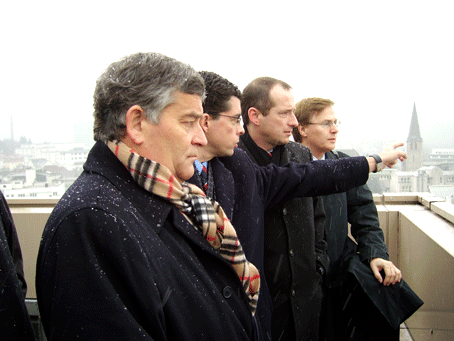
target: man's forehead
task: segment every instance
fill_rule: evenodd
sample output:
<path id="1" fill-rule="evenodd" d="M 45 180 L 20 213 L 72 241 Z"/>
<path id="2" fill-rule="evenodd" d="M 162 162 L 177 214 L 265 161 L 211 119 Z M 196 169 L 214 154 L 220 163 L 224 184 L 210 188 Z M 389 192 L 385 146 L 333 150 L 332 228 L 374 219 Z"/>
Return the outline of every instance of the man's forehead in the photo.
<path id="1" fill-rule="evenodd" d="M 332 107 L 330 106 L 329 106 L 324 109 L 320 111 L 315 111 L 311 112 L 308 116 L 309 121 L 314 119 L 318 119 L 322 117 L 324 117 L 329 118 L 327 119 L 333 118 L 336 120 L 337 120 L 336 116 L 334 112 L 335 111 L 329 111 L 331 112 L 326 111 L 326 109 Z"/>
<path id="2" fill-rule="evenodd" d="M 294 109 L 295 107 L 295 103 L 293 94 L 291 90 L 292 89 L 287 89 L 283 88 L 280 84 L 276 84 L 270 91 L 270 100 L 272 104 L 272 107 L 285 105 L 294 107 L 292 108 Z"/>
<path id="3" fill-rule="evenodd" d="M 333 106 L 327 106 L 322 110 L 316 113 L 316 116 L 322 116 L 320 115 L 329 116 L 335 116 L 335 113 L 333 108 L 331 107 Z"/>
<path id="4" fill-rule="evenodd" d="M 200 109 L 201 111 L 202 109 L 202 99 L 199 95 L 195 94 L 191 94 L 179 92 L 177 92 L 173 104 L 174 105 L 178 106 L 186 114 L 191 114 L 189 113 L 194 112 L 198 113 Z"/>
<path id="5" fill-rule="evenodd" d="M 241 112 L 241 100 L 237 97 L 232 95 L 229 100 L 227 104 L 229 109 L 230 110 L 235 109 L 239 109 Z"/>
<path id="6" fill-rule="evenodd" d="M 203 113 L 202 111 L 198 112 L 194 111 L 189 111 L 191 112 L 184 112 L 180 113 L 180 119 L 191 119 L 189 118 L 197 119 L 201 118 Z"/>

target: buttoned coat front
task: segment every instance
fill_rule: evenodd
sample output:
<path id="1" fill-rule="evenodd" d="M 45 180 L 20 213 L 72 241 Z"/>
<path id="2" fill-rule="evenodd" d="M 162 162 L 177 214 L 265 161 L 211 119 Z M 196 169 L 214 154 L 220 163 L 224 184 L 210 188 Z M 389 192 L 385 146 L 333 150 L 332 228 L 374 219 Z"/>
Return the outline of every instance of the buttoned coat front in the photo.
<path id="1" fill-rule="evenodd" d="M 326 242 L 324 238 L 324 215 L 322 199 L 318 197 L 310 198 L 289 198 L 277 206 L 266 211 L 265 216 L 265 272 L 270 289 L 274 307 L 273 318 L 273 331 L 276 339 L 283 338 L 290 340 L 317 340 L 322 297 L 322 276 L 328 269 L 328 258 L 326 252 Z M 284 165 L 290 162 L 305 163 L 312 161 L 312 154 L 308 148 L 292 141 L 285 145 L 277 146 L 274 150 L 273 157 L 268 160 L 279 165 Z M 248 146 L 242 141 L 250 138 L 247 133 L 241 139 L 240 146 L 257 164 L 262 158 L 258 155 L 263 151 L 249 139 Z M 274 157 L 276 153 L 280 153 L 278 157 Z"/>

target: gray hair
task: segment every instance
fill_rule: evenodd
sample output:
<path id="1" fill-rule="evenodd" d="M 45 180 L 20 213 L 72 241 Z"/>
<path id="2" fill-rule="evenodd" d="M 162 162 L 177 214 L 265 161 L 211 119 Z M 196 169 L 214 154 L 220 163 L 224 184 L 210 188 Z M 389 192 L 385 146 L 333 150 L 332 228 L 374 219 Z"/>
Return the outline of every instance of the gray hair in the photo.
<path id="1" fill-rule="evenodd" d="M 137 53 L 125 57 L 109 66 L 97 80 L 94 96 L 94 140 L 102 140 L 121 139 L 126 134 L 126 114 L 129 108 L 138 104 L 144 111 L 149 122 L 155 124 L 159 123 L 163 109 L 175 101 L 175 95 L 178 91 L 183 93 L 199 95 L 203 101 L 206 93 L 203 78 L 190 66 L 174 59 L 157 53 Z"/>

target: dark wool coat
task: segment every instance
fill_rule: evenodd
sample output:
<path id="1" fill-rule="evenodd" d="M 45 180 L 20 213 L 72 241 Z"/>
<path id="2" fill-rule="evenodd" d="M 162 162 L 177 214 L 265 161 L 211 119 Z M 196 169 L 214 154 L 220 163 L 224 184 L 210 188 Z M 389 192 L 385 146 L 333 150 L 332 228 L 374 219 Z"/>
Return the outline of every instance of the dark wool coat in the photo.
<path id="1" fill-rule="evenodd" d="M 256 265 L 262 275 L 262 279 L 260 293 L 256 315 L 262 326 L 262 339 L 270 339 L 266 334 L 270 332 L 272 304 L 265 280 L 264 251 L 264 240 L 265 210 L 270 209 L 291 197 L 300 196 L 312 196 L 329 193 L 363 184 L 367 180 L 369 167 L 366 159 L 362 157 L 354 158 L 350 160 L 339 160 L 332 163 L 316 163 L 312 162 L 307 165 L 290 164 L 285 167 L 277 167 L 273 164 L 266 167 L 260 167 L 251 160 L 243 150 L 236 149 L 232 157 L 214 158 L 210 161 L 214 178 L 215 198 L 224 209 L 236 230 L 248 260 Z M 189 181 L 200 185 L 200 180 L 195 176 Z"/>
<path id="2" fill-rule="evenodd" d="M 213 175 L 213 197 L 221 206 L 237 232 L 238 237 L 246 254 L 247 259 L 257 267 L 261 275 L 264 273 L 262 258 L 258 249 L 254 244 L 250 246 L 250 241 L 244 237 L 245 232 L 246 226 L 253 225 L 252 230 L 260 230 L 255 227 L 255 222 L 259 220 L 255 206 L 259 206 L 262 201 L 252 200 L 247 201 L 247 204 L 251 205 L 250 211 L 245 215 L 243 210 L 239 210 L 240 206 L 235 204 L 235 198 L 244 196 L 247 191 L 248 193 L 251 187 L 243 183 L 241 188 L 236 188 L 232 173 L 227 169 L 222 161 L 230 161 L 234 160 L 243 164 L 249 161 L 245 155 L 237 149 L 231 159 L 227 158 L 214 158 L 209 161 L 209 168 Z M 271 340 L 271 329 L 270 331 L 272 304 L 266 280 L 261 276 L 260 291 L 258 303 L 255 315 L 260 327 L 259 340 Z M 196 185 L 202 188 L 202 183 L 196 169 L 194 175 L 188 182 Z M 260 233 L 254 237 L 259 244 L 262 243 Z M 246 178 L 250 180 L 251 176 Z M 271 196 L 276 193 L 270 193 Z"/>
<path id="3" fill-rule="evenodd" d="M 361 337 L 369 340 L 384 339 L 390 340 L 397 338 L 399 325 L 419 308 L 423 303 L 409 287 L 404 280 L 392 286 L 386 287 L 379 283 L 375 278 L 369 264 L 369 260 L 376 257 L 388 260 L 389 256 L 384 241 L 383 232 L 379 225 L 378 215 L 372 194 L 366 184 L 342 193 L 334 194 L 323 197 L 326 219 L 325 227 L 326 239 L 328 243 L 328 254 L 330 258 L 330 267 L 327 278 L 327 289 L 324 301 L 324 310 L 322 326 L 322 334 L 326 340 L 341 340 L 341 331 L 350 331 L 345 325 L 355 326 L 355 321 L 359 321 L 356 326 L 356 333 L 363 333 Z M 349 156 L 340 152 L 327 152 L 324 157 L 330 161 Z M 357 243 L 356 245 L 348 236 L 348 223 L 351 223 L 351 232 Z"/>
<path id="4" fill-rule="evenodd" d="M 337 280 L 332 276 L 336 276 L 339 266 L 339 262 L 345 255 L 358 252 L 361 261 L 367 261 L 372 258 L 382 258 L 389 261 L 389 256 L 385 245 L 383 232 L 379 225 L 377 210 L 373 198 L 372 194 L 366 184 L 343 193 L 333 194 L 324 196 L 323 199 L 326 217 L 325 226 L 326 239 L 328 243 L 328 253 L 330 261 L 329 287 Z M 340 158 L 332 152 L 329 152 L 324 155 L 327 160 L 332 160 Z M 351 232 L 358 244 L 357 246 L 348 236 L 348 223 L 351 223 Z M 338 152 L 340 157 L 349 157 L 345 153 Z"/>
<path id="5" fill-rule="evenodd" d="M 12 257 L 15 271 L 20 282 L 21 290 L 23 293 L 24 298 L 27 290 L 27 285 L 25 279 L 23 264 L 22 254 L 18 237 L 16 229 L 14 223 L 12 215 L 9 208 L 6 200 L 2 192 L 0 190 L 0 209 L 1 223 L 3 227 L 5 234 L 11 257 Z"/>
<path id="6" fill-rule="evenodd" d="M 269 284 L 274 307 L 272 322 L 273 328 L 273 340 L 318 340 L 320 311 L 322 302 L 322 274 L 328 270 L 328 260 L 326 252 L 326 243 L 324 239 L 324 214 L 322 200 L 318 197 L 313 198 L 298 198 L 287 200 L 276 207 L 265 212 L 265 274 Z M 274 148 L 272 157 L 253 142 L 249 135 L 245 134 L 241 138 L 239 146 L 246 151 L 253 161 L 261 165 L 272 163 L 280 165 L 284 165 L 290 162 L 306 163 L 312 161 L 312 155 L 309 149 L 298 143 L 293 142 Z"/>
<path id="7" fill-rule="evenodd" d="M 20 247 L 12 216 L 6 201 L 2 193 L 0 191 L 0 291 L 0 339 L 7 341 L 26 340 L 34 340 L 33 330 L 25 303 L 25 294 L 26 288 L 24 276 L 22 259 Z"/>
<path id="8" fill-rule="evenodd" d="M 43 324 L 48 340 L 254 340 L 255 321 L 250 311 L 247 299 L 238 276 L 232 267 L 225 261 L 175 207 L 163 199 L 151 194 L 136 184 L 130 174 L 104 143 L 98 141 L 92 149 L 84 166 L 84 171 L 59 201 L 46 224 L 38 257 L 36 283 L 37 296 Z"/>

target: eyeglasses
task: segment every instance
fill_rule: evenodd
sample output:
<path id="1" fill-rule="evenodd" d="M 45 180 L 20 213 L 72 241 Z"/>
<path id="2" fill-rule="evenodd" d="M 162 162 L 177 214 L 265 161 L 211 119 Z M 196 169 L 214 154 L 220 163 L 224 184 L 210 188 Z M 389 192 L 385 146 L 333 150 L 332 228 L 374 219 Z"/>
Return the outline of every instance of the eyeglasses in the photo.
<path id="1" fill-rule="evenodd" d="M 326 121 L 319 123 L 315 122 L 311 122 L 307 123 L 308 125 L 313 124 L 319 125 L 327 129 L 331 129 L 334 125 L 337 129 L 340 126 L 341 122 L 336 120 L 337 121 L 333 121 L 327 120 Z"/>
<path id="2" fill-rule="evenodd" d="M 241 115 L 233 116 L 226 115 L 222 114 L 217 114 L 220 116 L 228 117 L 229 118 L 234 121 L 235 121 L 235 124 L 241 124 Z"/>

